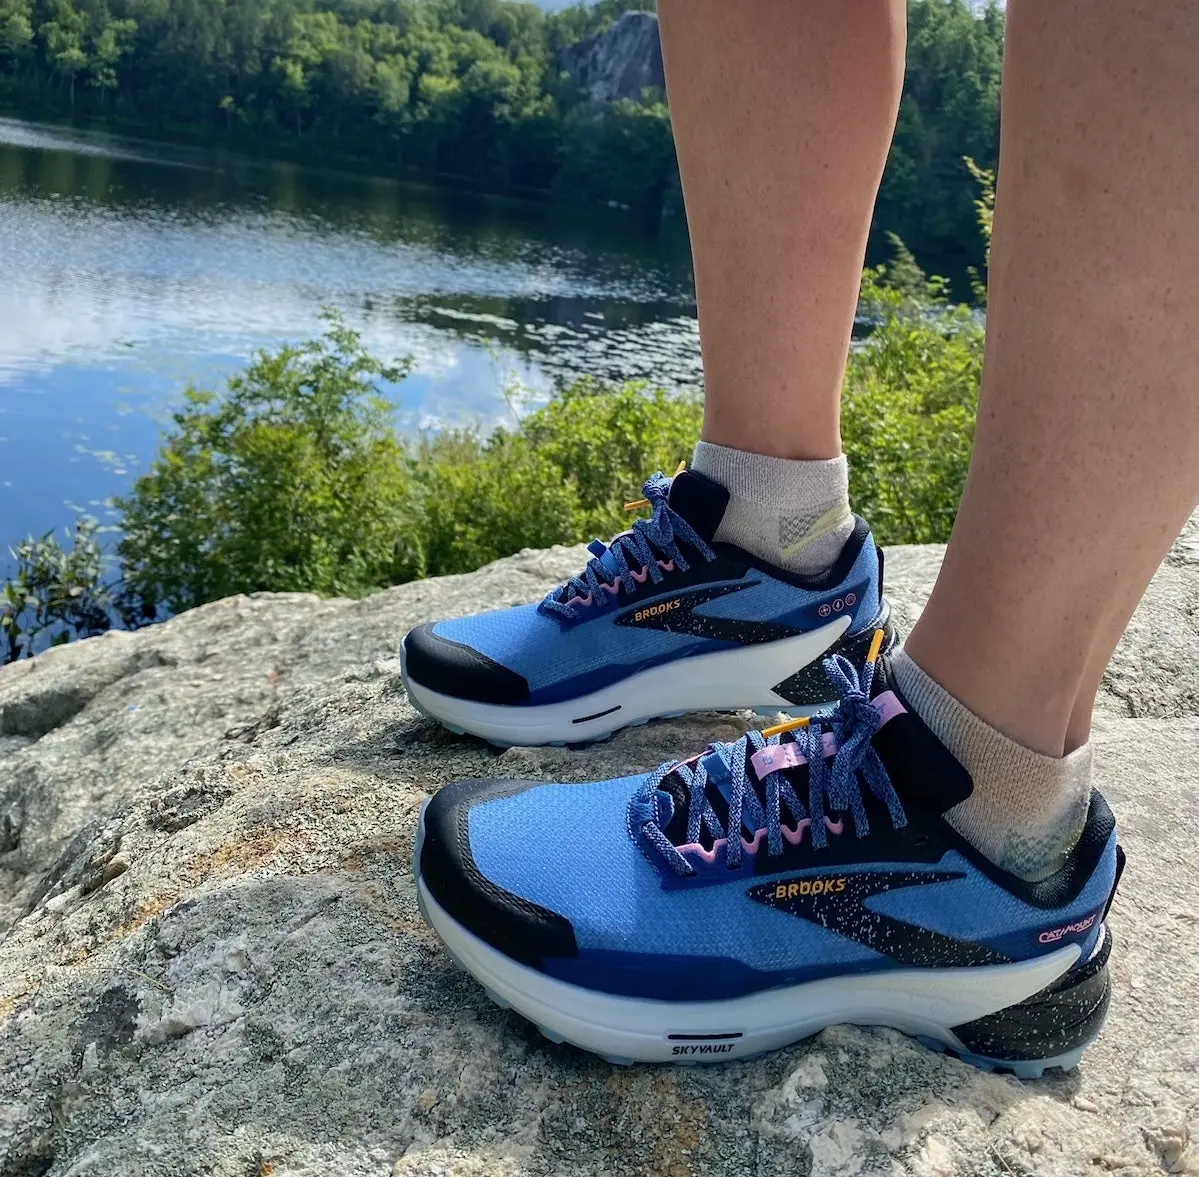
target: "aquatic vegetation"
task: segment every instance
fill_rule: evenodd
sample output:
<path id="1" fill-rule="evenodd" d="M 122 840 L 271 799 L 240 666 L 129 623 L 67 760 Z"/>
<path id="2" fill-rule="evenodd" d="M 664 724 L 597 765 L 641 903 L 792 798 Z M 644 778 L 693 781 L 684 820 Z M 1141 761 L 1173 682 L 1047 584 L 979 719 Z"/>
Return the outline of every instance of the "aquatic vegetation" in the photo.
<path id="1" fill-rule="evenodd" d="M 11 550 L 17 569 L 0 592 L 0 666 L 31 655 L 47 644 L 61 644 L 107 631 L 117 618 L 117 591 L 106 581 L 104 556 L 96 535 L 98 523 L 88 515 L 79 517 L 69 546 L 64 546 L 52 531 L 39 538 L 28 538 Z"/>

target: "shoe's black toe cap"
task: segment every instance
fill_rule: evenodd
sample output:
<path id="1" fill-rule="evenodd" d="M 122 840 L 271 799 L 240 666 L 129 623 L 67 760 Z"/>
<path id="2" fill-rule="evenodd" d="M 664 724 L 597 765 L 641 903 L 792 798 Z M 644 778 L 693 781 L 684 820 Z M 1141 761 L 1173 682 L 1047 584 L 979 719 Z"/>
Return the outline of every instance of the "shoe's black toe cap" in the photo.
<path id="1" fill-rule="evenodd" d="M 404 664 L 409 679 L 431 690 L 460 699 L 490 704 L 516 705 L 529 700 L 529 685 L 525 678 L 469 646 L 438 636 L 434 631 L 434 624 L 428 623 L 413 629 L 404 640 Z"/>
<path id="2" fill-rule="evenodd" d="M 449 916 L 491 946 L 523 964 L 540 969 L 545 958 L 577 956 L 578 950 L 573 927 L 566 918 L 497 886 L 481 873 L 472 855 L 469 838 L 469 812 L 474 805 L 508 796 L 545 783 L 507 780 L 472 780 L 455 782 L 442 789 L 424 809 L 424 833 L 415 870 L 432 897 Z"/>

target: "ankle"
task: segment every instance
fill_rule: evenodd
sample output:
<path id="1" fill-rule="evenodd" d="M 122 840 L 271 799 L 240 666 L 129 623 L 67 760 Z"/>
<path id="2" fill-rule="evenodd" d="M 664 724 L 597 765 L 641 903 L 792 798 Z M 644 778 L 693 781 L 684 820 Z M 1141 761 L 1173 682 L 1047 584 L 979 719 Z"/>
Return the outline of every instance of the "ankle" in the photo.
<path id="1" fill-rule="evenodd" d="M 1059 758 L 1080 743 L 1069 743 L 1079 693 L 1079 678 L 1072 668 L 1076 660 L 1067 650 L 1056 651 L 1046 640 L 1031 672 L 1028 658 L 1021 655 L 1021 643 L 1002 640 L 1001 634 L 1012 634 L 1013 628 L 995 625 L 990 633 L 980 634 L 976 622 L 948 614 L 932 599 L 904 643 L 905 650 L 925 674 L 987 724 L 1014 743 L 1048 758 Z M 960 656 L 965 648 L 972 652 L 969 658 Z"/>

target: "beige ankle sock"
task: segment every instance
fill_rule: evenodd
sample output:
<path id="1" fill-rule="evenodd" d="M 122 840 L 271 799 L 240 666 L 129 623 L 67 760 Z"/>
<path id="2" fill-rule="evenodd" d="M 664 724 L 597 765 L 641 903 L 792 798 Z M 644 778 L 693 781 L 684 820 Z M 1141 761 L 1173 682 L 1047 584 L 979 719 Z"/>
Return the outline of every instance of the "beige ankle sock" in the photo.
<path id="1" fill-rule="evenodd" d="M 717 541 L 733 543 L 768 562 L 804 576 L 818 575 L 832 566 L 855 528 L 848 495 L 848 464 L 845 456 L 828 460 L 802 461 L 757 454 L 700 441 L 695 449 L 692 468 L 729 490 L 729 503 L 716 535 Z"/>
<path id="2" fill-rule="evenodd" d="M 914 710 L 974 779 L 973 795 L 946 813 L 947 820 L 962 836 L 998 866 L 1030 882 L 1046 878 L 1062 867 L 1078 840 L 1086 821 L 1092 788 L 1092 752 L 1089 744 L 1060 759 L 1046 756 L 1021 746 L 979 718 L 922 670 L 903 650 L 892 659 L 891 668 L 900 691 Z"/>

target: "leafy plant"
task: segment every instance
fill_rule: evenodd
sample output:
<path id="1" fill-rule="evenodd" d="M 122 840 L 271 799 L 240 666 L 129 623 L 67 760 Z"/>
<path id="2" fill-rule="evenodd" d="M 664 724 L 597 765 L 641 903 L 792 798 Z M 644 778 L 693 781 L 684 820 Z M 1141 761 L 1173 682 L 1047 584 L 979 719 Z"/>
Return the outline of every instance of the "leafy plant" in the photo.
<path id="1" fill-rule="evenodd" d="M 844 448 L 849 458 L 852 498 L 856 509 L 870 521 L 880 542 L 891 544 L 947 541 L 964 485 L 972 447 L 985 335 L 982 319 L 968 307 L 949 304 L 943 280 L 925 277 L 908 255 L 900 253 L 898 263 L 903 289 L 896 287 L 887 266 L 867 270 L 862 281 L 862 304 L 877 322 L 868 342 L 851 353 L 843 396 L 842 428 Z"/>
<path id="2" fill-rule="evenodd" d="M 8 664 L 33 654 L 44 645 L 56 645 L 106 632 L 114 622 L 118 603 L 112 589 L 104 582 L 104 555 L 96 537 L 97 521 L 85 515 L 78 520 L 70 547 L 64 547 L 51 531 L 39 539 L 28 538 L 11 550 L 16 564 L 16 574 L 5 583 L 0 603 L 0 664 Z"/>
<path id="3" fill-rule="evenodd" d="M 381 384 L 403 380 L 408 364 L 387 364 L 368 353 L 356 332 L 330 313 L 326 333 L 319 339 L 257 355 L 245 371 L 231 378 L 224 396 L 192 387 L 150 472 L 137 480 L 130 496 L 121 500 L 124 535 L 119 547 L 127 590 L 141 601 L 178 611 L 231 594 L 258 590 L 297 591 L 355 595 L 408 578 L 420 571 L 407 537 L 408 477 L 403 447 L 392 427 L 390 406 L 381 393 Z"/>
<path id="4" fill-rule="evenodd" d="M 638 498 L 643 478 L 656 469 L 672 469 L 692 451 L 702 420 L 702 405 L 695 397 L 678 397 L 634 383 L 614 389 L 586 379 L 562 391 L 546 405 L 528 414 L 515 429 L 500 429 L 484 440 L 473 430 L 427 437 L 415 457 L 414 476 L 425 494 L 421 513 L 425 566 L 430 574 L 468 571 L 485 562 L 527 547 L 609 536 L 630 524 L 623 503 Z"/>

